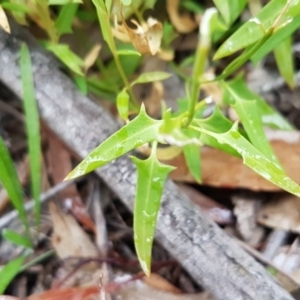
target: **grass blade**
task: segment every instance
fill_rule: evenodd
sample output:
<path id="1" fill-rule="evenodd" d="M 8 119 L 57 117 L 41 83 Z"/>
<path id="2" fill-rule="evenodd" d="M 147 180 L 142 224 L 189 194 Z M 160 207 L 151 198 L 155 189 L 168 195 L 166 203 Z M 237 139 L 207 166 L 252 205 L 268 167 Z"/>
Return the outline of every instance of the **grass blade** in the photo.
<path id="1" fill-rule="evenodd" d="M 26 257 L 20 256 L 6 264 L 0 271 L 0 295 L 2 295 L 9 284 L 12 280 L 19 272 L 21 266 L 25 258 Z"/>
<path id="2" fill-rule="evenodd" d="M 40 199 L 40 185 L 41 159 L 40 161 L 41 154 L 41 150 L 40 146 L 41 142 L 39 117 L 37 104 L 35 98 L 34 87 L 30 55 L 28 48 L 25 44 L 22 44 L 21 49 L 21 58 L 20 62 L 21 68 L 21 74 L 23 94 L 25 118 L 26 129 L 27 133 L 29 155 L 31 178 L 31 182 L 32 194 L 35 201 L 35 216 L 36 224 L 38 227 L 40 220 L 40 212 L 41 208 Z"/>
<path id="3" fill-rule="evenodd" d="M 18 176 L 8 150 L 3 140 L 0 135 L 0 180 L 5 188 L 13 205 L 18 212 L 21 221 L 25 227 L 28 237 L 30 237 L 29 230 L 29 226 L 24 206 L 23 200 L 22 189 L 19 181 Z"/>
<path id="4" fill-rule="evenodd" d="M 26 237 L 25 237 L 18 233 L 12 230 L 8 229 L 4 229 L 2 232 L 3 237 L 9 241 L 17 245 L 25 247 L 31 249 L 32 247 L 31 241 Z"/>

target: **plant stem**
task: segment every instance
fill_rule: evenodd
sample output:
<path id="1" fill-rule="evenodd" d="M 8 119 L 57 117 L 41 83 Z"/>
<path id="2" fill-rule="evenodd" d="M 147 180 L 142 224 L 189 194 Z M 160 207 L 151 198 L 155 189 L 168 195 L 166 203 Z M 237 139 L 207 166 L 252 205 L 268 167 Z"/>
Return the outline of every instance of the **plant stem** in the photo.
<path id="1" fill-rule="evenodd" d="M 198 45 L 196 51 L 194 67 L 192 76 L 191 89 L 189 100 L 189 104 L 188 115 L 187 119 L 184 120 L 182 126 L 184 127 L 188 127 L 192 121 L 195 113 L 195 107 L 198 101 L 199 94 L 200 88 L 200 79 L 204 71 L 208 55 L 211 45 L 211 27 L 210 23 L 215 14 L 217 14 L 217 10 L 214 8 L 209 8 L 204 14 L 202 18 L 199 33 L 199 40 Z"/>
<path id="2" fill-rule="evenodd" d="M 37 264 L 41 262 L 47 258 L 55 254 L 55 252 L 54 250 L 50 250 L 42 254 L 25 264 L 20 268 L 19 273 L 20 273 Z"/>

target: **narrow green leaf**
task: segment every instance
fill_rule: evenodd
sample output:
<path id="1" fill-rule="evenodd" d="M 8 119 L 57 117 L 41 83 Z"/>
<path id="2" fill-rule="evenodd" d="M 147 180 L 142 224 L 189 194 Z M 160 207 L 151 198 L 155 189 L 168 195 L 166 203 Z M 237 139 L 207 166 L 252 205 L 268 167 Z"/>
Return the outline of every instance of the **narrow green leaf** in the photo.
<path id="1" fill-rule="evenodd" d="M 137 168 L 137 187 L 134 210 L 134 236 L 136 252 L 142 268 L 146 275 L 150 275 L 151 269 L 151 253 L 159 207 L 165 181 L 168 175 L 175 167 L 164 165 L 157 160 L 155 149 L 147 160 L 141 160 L 135 157 L 131 157 Z"/>
<path id="2" fill-rule="evenodd" d="M 82 3 L 82 0 L 48 0 L 48 4 L 51 5 L 66 5 L 76 3 Z"/>
<path id="3" fill-rule="evenodd" d="M 242 156 L 244 163 L 254 171 L 266 179 L 283 189 L 297 196 L 300 196 L 300 186 L 287 176 L 286 173 L 275 164 L 269 160 L 258 150 L 238 132 L 237 127 L 237 123 L 235 123 L 233 127 L 228 131 L 224 133 L 216 133 L 206 130 L 202 128 L 198 128 L 199 131 L 211 136 L 218 140 L 219 143 L 228 145 L 234 149 Z"/>
<path id="4" fill-rule="evenodd" d="M 117 97 L 117 106 L 118 112 L 122 119 L 123 119 L 126 121 L 128 120 L 129 102 L 129 97 L 128 93 L 124 90 L 120 92 Z"/>
<path id="5" fill-rule="evenodd" d="M 19 272 L 20 269 L 25 259 L 25 257 L 21 256 L 12 260 L 5 265 L 0 271 L 0 279 L 1 277 L 0 284 L 0 295 L 2 295 L 3 294 L 10 283 Z"/>
<path id="6" fill-rule="evenodd" d="M 32 71 L 30 55 L 28 48 L 25 44 L 22 44 L 21 49 L 21 53 L 20 63 L 21 71 L 22 87 L 26 129 L 28 143 L 29 157 L 31 180 L 31 184 L 32 192 L 35 203 L 35 213 L 36 225 L 38 226 L 40 219 L 40 212 L 41 208 L 40 199 L 41 171 L 41 144 L 40 129 L 39 116 L 37 104 L 35 98 L 33 77 L 32 76 Z"/>
<path id="7" fill-rule="evenodd" d="M 239 93 L 240 89 L 235 90 L 228 84 L 224 82 L 223 85 L 230 94 L 234 100 L 231 105 L 237 113 L 241 121 L 252 144 L 271 161 L 279 167 L 277 168 L 282 168 L 268 141 L 264 132 L 262 124 L 262 116 L 259 111 L 257 107 L 257 101 L 252 98 L 246 98 L 246 95 Z"/>
<path id="8" fill-rule="evenodd" d="M 123 49 L 125 50 L 118 50 L 117 53 L 119 55 L 132 55 L 141 56 L 141 54 L 137 51 L 133 50 L 129 50 Z"/>
<path id="9" fill-rule="evenodd" d="M 139 115 L 129 123 L 127 124 L 118 131 L 112 135 L 89 154 L 66 178 L 67 179 L 75 178 L 86 174 L 98 168 L 134 149 L 146 143 L 157 140 L 159 135 L 159 129 L 163 121 L 151 119 L 146 113 L 144 105 L 142 105 Z"/>
<path id="10" fill-rule="evenodd" d="M 110 9 L 112 4 L 111 1 L 107 2 L 108 8 L 107 10 L 107 8 L 104 0 L 92 0 L 92 1 L 96 8 L 97 12 L 98 20 L 100 24 L 102 34 L 104 39 L 107 43 L 109 47 L 112 51 L 115 49 L 115 46 L 112 34 L 111 35 L 110 20 Z"/>
<path id="11" fill-rule="evenodd" d="M 6 190 L 13 205 L 18 212 L 21 221 L 25 227 L 27 231 L 29 237 L 29 225 L 24 207 L 21 185 L 18 178 L 13 162 L 11 158 L 8 150 L 3 140 L 0 135 L 0 180 Z"/>
<path id="12" fill-rule="evenodd" d="M 227 25 L 231 25 L 239 16 L 242 12 L 247 2 L 247 0 L 213 0 L 214 3 L 218 9 L 224 20 Z"/>
<path id="13" fill-rule="evenodd" d="M 12 230 L 8 229 L 3 229 L 2 234 L 4 238 L 13 243 L 17 245 L 21 246 L 32 249 L 32 244 L 30 240 L 27 237 L 23 236 L 16 232 Z"/>
<path id="14" fill-rule="evenodd" d="M 278 16 L 282 15 L 279 21 L 274 29 L 278 29 L 282 28 L 286 26 L 296 17 L 300 15 L 300 1 L 298 0 L 293 1 L 281 0 L 273 0 L 263 7 L 263 8 L 257 15 L 255 18 L 252 18 L 248 21 L 230 36 L 221 46 L 217 51 L 213 59 L 219 59 L 225 57 L 234 53 L 237 51 L 252 45 L 260 40 L 264 37 L 266 32 L 273 26 L 278 17 Z"/>
<path id="15" fill-rule="evenodd" d="M 297 16 L 288 24 L 281 29 L 274 33 L 257 51 L 252 55 L 251 60 L 254 64 L 256 64 L 265 56 L 270 52 L 278 45 L 287 37 L 293 34 L 300 26 L 300 16 Z"/>
<path id="16" fill-rule="evenodd" d="M 189 170 L 192 175 L 198 183 L 201 183 L 202 166 L 201 165 L 200 147 L 198 145 L 192 144 L 188 144 L 183 146 L 183 151 L 186 162 Z M 191 138 L 195 138 L 199 139 L 200 133 L 193 130 L 191 130 L 187 129 L 189 130 L 184 130 L 184 133 Z"/>
<path id="17" fill-rule="evenodd" d="M 231 88 L 237 93 L 246 99 L 255 99 L 259 113 L 262 117 L 262 121 L 263 125 L 269 126 L 269 127 L 282 130 L 293 130 L 293 126 L 282 116 L 274 109 L 262 98 L 258 95 L 251 91 L 248 87 L 244 79 L 240 75 L 233 80 L 227 82 L 228 86 Z M 223 101 L 229 105 L 233 99 L 231 98 L 229 99 L 225 97 L 232 96 L 228 93 L 227 95 L 225 92 Z"/>
<path id="18" fill-rule="evenodd" d="M 50 51 L 54 53 L 67 67 L 76 73 L 83 76 L 82 70 L 81 69 L 84 65 L 84 64 L 83 60 L 70 50 L 69 46 L 64 44 L 54 44 L 47 42 L 48 43 L 44 43 L 45 48 Z"/>
<path id="19" fill-rule="evenodd" d="M 292 51 L 292 40 L 291 36 L 288 36 L 287 38 L 274 48 L 274 53 L 276 61 L 277 66 L 281 75 L 285 80 L 289 87 L 292 89 L 295 87 L 296 83 L 295 84 L 294 69 L 294 63 Z"/>
<path id="20" fill-rule="evenodd" d="M 27 6 L 23 3 L 16 3 L 8 2 L 4 2 L 0 5 L 5 9 L 9 10 L 13 12 L 17 12 L 26 13 L 30 12 L 30 10 L 28 6 Z"/>
<path id="21" fill-rule="evenodd" d="M 135 80 L 131 83 L 132 86 L 136 84 L 142 83 L 146 83 L 151 82 L 164 80 L 170 77 L 171 75 L 171 74 L 164 72 L 160 72 L 156 71 L 158 72 L 147 72 L 142 74 Z"/>
<path id="22" fill-rule="evenodd" d="M 63 6 L 62 7 L 58 16 L 55 22 L 55 28 L 56 26 L 58 36 L 60 36 L 67 33 L 72 33 L 72 23 L 77 11 L 79 4 L 77 3 L 70 3 Z"/>

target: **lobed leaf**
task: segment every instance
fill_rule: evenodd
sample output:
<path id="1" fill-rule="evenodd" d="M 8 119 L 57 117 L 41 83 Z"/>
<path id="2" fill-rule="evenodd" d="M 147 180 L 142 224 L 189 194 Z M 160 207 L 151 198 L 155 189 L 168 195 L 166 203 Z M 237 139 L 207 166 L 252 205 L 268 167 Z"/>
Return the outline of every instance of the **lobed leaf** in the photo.
<path id="1" fill-rule="evenodd" d="M 38 225 L 40 220 L 40 214 L 41 206 L 40 202 L 41 178 L 41 145 L 40 126 L 38 109 L 35 97 L 31 63 L 30 54 L 27 46 L 24 43 L 21 47 L 21 55 L 20 59 L 23 101 L 25 116 L 25 121 L 28 145 L 29 159 L 30 170 L 31 180 L 31 187 L 33 196 L 35 203 L 35 213 L 36 225 Z"/>
<path id="2" fill-rule="evenodd" d="M 137 117 L 123 127 L 118 131 L 112 135 L 89 154 L 66 178 L 67 179 L 75 178 L 86 174 L 106 164 L 115 159 L 140 146 L 147 143 L 157 140 L 159 135 L 159 129 L 163 121 L 151 119 L 146 113 L 144 105 L 142 105 L 140 112 Z"/>
<path id="3" fill-rule="evenodd" d="M 156 156 L 155 149 L 147 160 L 141 160 L 135 157 L 131 157 L 137 168 L 137 186 L 134 210 L 134 238 L 137 255 L 143 270 L 148 275 L 150 275 L 151 269 L 151 252 L 156 226 L 157 216 L 160 206 L 160 202 L 163 190 L 163 187 L 168 175 L 174 168 L 163 164 L 159 162 Z"/>
<path id="4" fill-rule="evenodd" d="M 203 119 L 194 119 L 194 123 L 195 123 L 200 127 L 213 132 L 219 133 L 223 133 L 227 131 L 232 127 L 233 123 L 223 115 L 219 107 L 217 106 L 216 105 L 213 113 L 210 117 Z M 217 139 L 213 137 L 202 132 L 200 137 L 200 141 L 205 145 L 207 145 L 221 150 L 235 156 L 239 156 L 239 154 L 229 146 L 224 144 L 220 144 Z"/>
<path id="5" fill-rule="evenodd" d="M 239 133 L 237 127 L 237 123 L 235 123 L 232 128 L 228 131 L 224 133 L 217 133 L 207 130 L 203 128 L 198 128 L 199 131 L 204 133 L 213 137 L 221 144 L 225 144 L 231 147 L 235 150 L 242 156 L 244 164 L 245 164 L 253 170 L 264 178 L 278 186 L 283 189 L 297 196 L 300 196 L 300 186 L 286 175 L 285 171 L 279 167 L 267 158 L 266 159 L 265 155 L 258 150 L 247 140 Z"/>

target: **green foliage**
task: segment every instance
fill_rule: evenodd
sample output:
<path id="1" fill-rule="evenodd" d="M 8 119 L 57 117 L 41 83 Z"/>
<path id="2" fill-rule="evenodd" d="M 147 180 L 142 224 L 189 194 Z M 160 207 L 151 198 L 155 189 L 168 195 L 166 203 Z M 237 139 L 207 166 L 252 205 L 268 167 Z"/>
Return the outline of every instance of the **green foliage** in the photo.
<path id="1" fill-rule="evenodd" d="M 169 75 L 165 73 L 143 73 L 129 85 L 123 78 L 125 88 L 117 95 L 117 105 L 120 116 L 128 123 L 105 141 L 85 158 L 66 178 L 72 178 L 83 175 L 146 143 L 153 142 L 152 153 L 147 160 L 132 158 L 137 167 L 138 176 L 134 215 L 134 230 L 136 251 L 145 274 L 149 274 L 151 262 L 151 250 L 160 198 L 167 175 L 172 169 L 159 163 L 156 156 L 156 143 L 165 143 L 182 148 L 190 171 L 197 181 L 201 183 L 201 159 L 199 153 L 200 145 L 208 145 L 242 158 L 245 164 L 258 174 L 282 188 L 298 196 L 300 195 L 300 187 L 286 175 L 267 140 L 263 129 L 263 125 L 292 131 L 292 126 L 260 97 L 249 90 L 241 76 L 229 81 L 223 81 L 250 59 L 257 61 L 274 49 L 280 71 L 289 84 L 293 86 L 293 65 L 290 60 L 286 66 L 279 62 L 283 52 L 291 49 L 291 44 L 285 33 L 290 35 L 297 27 L 300 10 L 300 1 L 271 0 L 257 15 L 234 32 L 215 53 L 215 60 L 230 55 L 242 49 L 246 50 L 234 59 L 215 80 L 222 86 L 224 94 L 224 104 L 230 105 L 237 113 L 243 127 L 239 127 L 238 123 L 234 124 L 224 116 L 220 108 L 216 106 L 213 114 L 207 118 L 202 118 L 203 110 L 207 104 L 206 100 L 198 102 L 203 74 L 212 47 L 215 34 L 223 33 L 225 28 L 215 8 L 207 9 L 204 13 L 200 26 L 199 40 L 194 61 L 192 76 L 186 83 L 186 102 L 181 102 L 181 109 L 173 115 L 163 107 L 162 120 L 154 120 L 148 117 L 143 107 L 135 119 L 128 121 L 128 116 L 130 103 L 137 104 L 134 100 L 129 88 L 135 84 L 167 79 Z M 247 1 L 215 1 L 214 2 L 227 26 L 231 25 L 243 11 Z M 120 53 L 116 53 L 109 26 L 110 11 L 105 6 L 104 2 L 93 0 L 96 6 L 103 35 L 116 59 Z M 137 9 L 141 4 L 126 1 L 126 9 Z M 166 24 L 163 29 L 171 37 L 172 31 Z M 164 46 L 169 47 L 168 37 L 164 36 Z M 121 74 L 122 69 L 118 68 Z"/>
<path id="2" fill-rule="evenodd" d="M 4 229 L 2 233 L 3 237 L 13 243 L 17 245 L 21 246 L 32 249 L 32 244 L 30 240 L 26 237 L 25 237 L 14 231 L 9 229 Z"/>
<path id="3" fill-rule="evenodd" d="M 151 267 L 151 253 L 156 224 L 157 215 L 159 210 L 161 197 L 163 190 L 164 184 L 170 171 L 174 169 L 173 167 L 165 165 L 159 162 L 156 156 L 156 144 L 152 149 L 152 153 L 147 160 L 141 160 L 135 157 L 131 157 L 137 168 L 137 187 L 134 210 L 134 236 L 136 251 L 143 270 L 148 275 L 150 275 Z"/>
<path id="4" fill-rule="evenodd" d="M 123 15 L 126 19 L 134 14 L 140 24 L 144 23 L 144 11 L 162 3 L 155 0 L 124 0 L 120 1 L 106 0 L 92 0 L 91 5 L 79 5 L 80 1 L 53 0 L 49 1 L 43 0 L 33 2 L 32 9 L 28 8 L 25 0 L 10 0 L 0 5 L 11 12 L 19 23 L 25 24 L 28 17 L 36 22 L 35 15 L 40 16 L 38 24 L 50 38 L 43 45 L 64 63 L 80 90 L 84 93 L 92 92 L 108 100 L 115 101 L 120 116 L 126 123 L 123 127 L 94 149 L 66 178 L 73 178 L 84 175 L 145 144 L 152 144 L 151 156 L 145 160 L 132 157 L 137 169 L 137 187 L 134 216 L 134 231 L 136 251 L 144 271 L 149 275 L 151 264 L 151 250 L 163 186 L 171 167 L 161 164 L 157 158 L 159 144 L 167 144 L 181 148 L 190 172 L 197 182 L 201 182 L 201 160 L 199 148 L 204 145 L 211 146 L 243 159 L 244 163 L 254 171 L 283 189 L 298 196 L 300 192 L 297 184 L 287 177 L 267 140 L 263 126 L 284 130 L 293 130 L 292 126 L 263 99 L 249 89 L 242 75 L 234 77 L 235 72 L 249 60 L 256 64 L 270 52 L 274 52 L 279 71 L 290 87 L 294 87 L 294 65 L 291 53 L 292 39 L 291 35 L 300 27 L 300 0 L 271 0 L 261 8 L 260 2 L 250 2 L 246 0 L 213 0 L 216 7 L 205 9 L 195 0 L 181 1 L 181 9 L 202 14 L 199 33 L 199 38 L 195 54 L 187 58 L 178 66 L 173 62 L 173 67 L 186 82 L 186 94 L 177 112 L 172 112 L 163 106 L 160 120 L 154 120 L 148 116 L 142 104 L 141 108 L 132 90 L 135 85 L 168 79 L 170 74 L 163 72 L 143 73 L 132 81 L 131 77 L 140 65 L 143 56 L 130 44 L 123 44 L 115 40 L 112 29 L 113 20 L 116 15 L 120 24 Z M 114 59 L 103 62 L 96 57 L 94 66 L 99 72 L 91 75 L 86 72 L 84 60 L 71 51 L 69 46 L 60 42 L 61 37 L 72 32 L 75 18 L 85 22 L 93 22 L 97 17 L 104 40 L 101 52 Z M 34 97 L 28 50 L 24 45 L 21 54 L 22 75 L 32 174 L 40 174 L 40 150 L 36 145 L 40 145 L 37 110 Z M 206 63 L 212 56 L 217 66 L 220 59 L 235 54 L 234 58 L 214 80 L 222 88 L 223 100 L 221 106 L 216 105 L 213 113 L 207 118 L 202 117 L 209 99 L 198 101 L 202 84 L 209 81 L 205 76 Z M 20 215 L 22 221 L 26 227 L 29 239 L 29 228 L 22 202 L 22 193 L 13 165 L 3 141 L 0 138 L 0 166 L 5 171 L 0 173 L 0 177 Z M 172 51 L 171 43 L 178 35 L 172 24 L 165 22 L 163 26 L 163 34 L 161 49 Z M 10 240 L 26 247 L 30 246 L 27 236 L 23 238 L 15 232 L 5 231 L 4 236 Z M 235 124 L 224 116 L 222 110 L 223 106 L 230 106 L 236 111 L 240 122 Z M 248 3 L 253 17 L 243 24 L 238 19 Z M 38 200 L 40 177 L 32 175 L 32 188 L 35 199 Z M 219 48 L 215 50 L 215 42 L 224 36 L 229 36 Z M 185 67 L 192 67 L 192 74 L 189 78 L 184 71 Z M 53 10 L 48 5 L 62 5 Z M 226 80 L 230 75 L 234 79 Z"/>
<path id="5" fill-rule="evenodd" d="M 29 229 L 29 225 L 24 207 L 23 200 L 22 190 L 14 165 L 7 148 L 3 140 L 0 135 L 0 180 L 5 188 L 13 205 L 18 212 L 19 217 L 26 229 L 27 235 L 30 238 Z"/>
<path id="6" fill-rule="evenodd" d="M 39 226 L 40 220 L 40 214 L 41 206 L 40 202 L 41 180 L 40 176 L 41 172 L 41 147 L 40 126 L 38 109 L 37 104 L 35 98 L 30 55 L 28 48 L 25 44 L 22 44 L 21 48 L 20 57 L 21 77 L 22 81 L 23 97 L 26 130 L 27 136 L 29 156 L 30 169 L 31 179 L 31 187 L 33 196 L 35 203 L 35 213 L 36 225 Z"/>
<path id="7" fill-rule="evenodd" d="M 0 295 L 4 293 L 5 290 L 11 281 L 18 273 L 22 264 L 24 263 L 25 257 L 21 256 L 18 257 L 12 260 L 3 267 L 0 271 L 0 279 L 1 277 L 0 284 Z"/>

